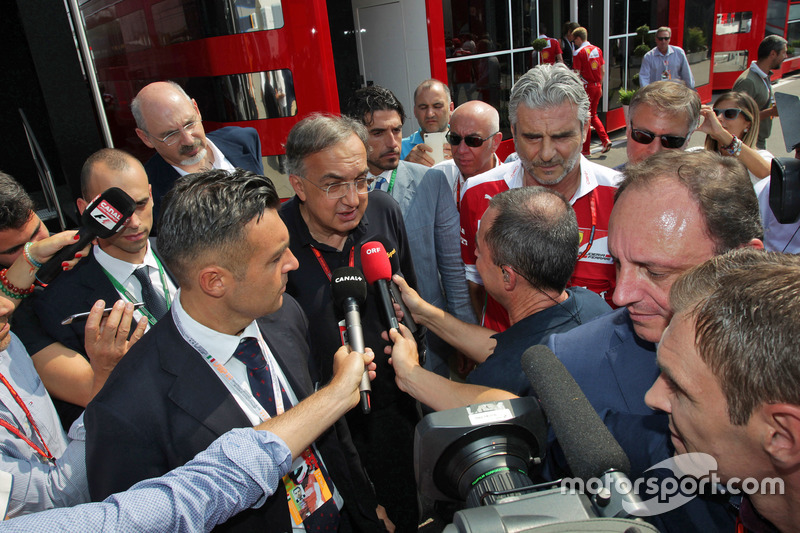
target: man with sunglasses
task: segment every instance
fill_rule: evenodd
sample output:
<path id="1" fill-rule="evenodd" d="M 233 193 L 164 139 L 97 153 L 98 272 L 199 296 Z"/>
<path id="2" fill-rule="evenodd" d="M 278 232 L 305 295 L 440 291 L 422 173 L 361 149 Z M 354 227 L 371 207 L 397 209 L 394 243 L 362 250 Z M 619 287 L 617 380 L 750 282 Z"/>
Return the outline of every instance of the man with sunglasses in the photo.
<path id="1" fill-rule="evenodd" d="M 171 81 L 152 83 L 141 89 L 130 105 L 136 124 L 136 134 L 147 147 L 155 149 L 156 153 L 144 166 L 152 186 L 155 217 L 160 213 L 160 201 L 178 177 L 191 173 L 214 169 L 232 170 L 237 167 L 263 175 L 263 167 L 260 138 L 254 128 L 227 127 L 205 134 L 199 109 L 195 100 L 189 97 L 180 85 Z"/>
<path id="2" fill-rule="evenodd" d="M 689 89 L 694 89 L 694 79 L 684 51 L 679 47 L 670 45 L 671 31 L 670 27 L 662 26 L 656 32 L 656 48 L 649 51 L 643 58 L 640 73 L 640 84 L 642 88 L 653 82 L 661 80 L 666 81 L 683 82 Z"/>
<path id="3" fill-rule="evenodd" d="M 458 209 L 460 209 L 461 192 L 464 188 L 467 179 L 484 173 L 502 164 L 495 154 L 502 140 L 502 134 L 499 130 L 499 114 L 495 108 L 488 104 L 474 99 L 461 105 L 451 114 L 450 129 L 447 138 L 452 150 L 452 160 L 443 161 L 433 167 L 442 171 L 446 176 Z"/>
<path id="4" fill-rule="evenodd" d="M 577 74 L 561 64 L 537 66 L 522 76 L 512 88 L 509 109 L 511 128 L 519 160 L 496 168 L 468 180 L 462 193 L 460 216 L 461 220 L 462 258 L 466 266 L 472 304 L 485 327 L 502 332 L 509 326 L 508 315 L 501 305 L 487 295 L 476 268 L 475 239 L 481 219 L 492 197 L 503 191 L 524 186 L 540 185 L 560 193 L 567 199 L 575 211 L 581 236 L 579 257 L 568 286 L 584 287 L 602 295 L 610 302 L 614 290 L 615 278 L 613 262 L 607 250 L 607 225 L 613 204 L 613 198 L 620 175 L 616 171 L 591 162 L 581 155 L 581 149 L 589 130 L 589 99 Z"/>
<path id="5" fill-rule="evenodd" d="M 357 90 L 348 103 L 346 114 L 367 127 L 369 150 L 367 160 L 370 178 L 375 178 L 375 188 L 389 193 L 400 206 L 409 239 L 410 249 L 422 296 L 434 305 L 449 312 L 465 322 L 476 323 L 470 303 L 463 263 L 460 258 L 459 217 L 446 177 L 441 171 L 401 160 L 399 156 L 402 126 L 405 118 L 403 106 L 392 92 L 377 85 Z M 450 371 L 449 359 L 455 355 L 453 348 L 428 331 L 425 367 L 445 377 L 449 377 Z"/>
<path id="6" fill-rule="evenodd" d="M 763 39 L 758 48 L 757 60 L 752 62 L 750 67 L 742 73 L 733 85 L 732 90 L 743 92 L 751 96 L 759 106 L 760 112 L 759 116 L 760 120 L 759 131 L 756 147 L 761 150 L 766 149 L 766 139 L 770 136 L 772 128 L 772 119 L 778 116 L 778 109 L 775 103 L 771 80 L 772 70 L 780 67 L 787 54 L 787 42 L 784 38 L 777 35 L 769 35 Z"/>
<path id="7" fill-rule="evenodd" d="M 300 121 L 292 128 L 286 141 L 287 171 L 295 196 L 281 206 L 280 214 L 288 229 L 290 249 L 299 262 L 298 268 L 288 273 L 286 292 L 295 298 L 308 316 L 315 349 L 324 358 L 309 363 L 321 374 L 322 384 L 332 377 L 333 368 L 332 354 L 342 346 L 343 309 L 334 307 L 331 286 L 331 275 L 338 267 L 349 266 L 361 269 L 361 246 L 371 241 L 382 240 L 387 251 L 397 257 L 400 273 L 412 286 L 417 287 L 417 280 L 400 206 L 386 193 L 378 190 L 368 194 L 372 180 L 369 176 L 367 131 L 361 123 L 348 117 L 313 115 Z M 378 376 L 372 384 L 371 413 L 363 414 L 359 408 L 348 414 L 347 421 L 360 457 L 391 519 L 401 531 L 415 530 L 418 526 L 416 488 L 412 456 L 414 428 L 419 419 L 415 401 L 400 391 L 394 383 L 394 373 L 385 357 L 377 357 Z M 388 343 L 379 336 L 385 329 L 379 311 L 378 294 L 369 286 L 366 301 L 360 306 L 364 343 L 379 354 Z"/>
<path id="8" fill-rule="evenodd" d="M 626 131 L 628 164 L 635 164 L 662 150 L 684 150 L 699 121 L 701 105 L 697 92 L 681 84 L 664 81 L 656 81 L 637 91 L 629 106 L 629 123 Z"/>

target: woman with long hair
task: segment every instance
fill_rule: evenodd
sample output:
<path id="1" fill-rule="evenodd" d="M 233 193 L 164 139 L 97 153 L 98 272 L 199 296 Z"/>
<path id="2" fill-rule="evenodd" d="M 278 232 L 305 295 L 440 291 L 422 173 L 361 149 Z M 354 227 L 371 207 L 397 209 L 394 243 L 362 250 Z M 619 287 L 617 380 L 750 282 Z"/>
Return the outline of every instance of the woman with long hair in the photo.
<path id="1" fill-rule="evenodd" d="M 759 110 L 755 101 L 745 93 L 732 91 L 722 94 L 712 106 L 702 106 L 701 110 L 702 122 L 697 131 L 706 133 L 705 149 L 729 156 L 737 157 L 746 167 L 754 184 L 770 175 L 770 163 L 773 157 L 768 151 L 755 149 L 759 126 Z"/>

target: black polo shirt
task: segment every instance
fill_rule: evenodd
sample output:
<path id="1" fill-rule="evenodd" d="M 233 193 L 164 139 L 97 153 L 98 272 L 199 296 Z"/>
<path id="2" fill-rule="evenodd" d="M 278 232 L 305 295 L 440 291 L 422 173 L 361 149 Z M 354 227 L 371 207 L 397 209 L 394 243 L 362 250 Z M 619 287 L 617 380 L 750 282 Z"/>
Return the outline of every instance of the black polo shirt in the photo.
<path id="1" fill-rule="evenodd" d="M 345 317 L 341 309 L 335 309 L 331 292 L 331 283 L 312 249 L 311 244 L 321 253 L 331 272 L 342 266 L 348 266 L 351 250 L 354 258 L 354 267 L 362 271 L 360 256 L 362 244 L 381 239 L 391 253 L 391 246 L 397 251 L 401 274 L 413 289 L 418 287 L 401 212 L 398 203 L 384 191 L 374 191 L 369 194 L 369 203 L 359 225 L 349 234 L 341 251 L 316 241 L 311 235 L 301 215 L 297 197 L 292 198 L 281 206 L 280 214 L 289 231 L 291 250 L 299 262 L 299 268 L 288 274 L 287 292 L 297 300 L 308 316 L 310 333 L 324 384 L 332 375 L 333 355 L 342 344 L 338 324 Z M 374 351 L 378 377 L 372 382 L 372 413 L 365 416 L 357 406 L 346 415 L 354 442 L 375 486 L 379 502 L 386 507 L 396 525 L 404 521 L 416 530 L 416 491 L 413 470 L 413 433 L 418 417 L 415 400 L 395 386 L 394 372 L 383 349 L 388 343 L 381 338 L 381 332 L 385 330 L 379 311 L 377 294 L 370 284 L 365 304 L 359 306 L 365 345 Z"/>

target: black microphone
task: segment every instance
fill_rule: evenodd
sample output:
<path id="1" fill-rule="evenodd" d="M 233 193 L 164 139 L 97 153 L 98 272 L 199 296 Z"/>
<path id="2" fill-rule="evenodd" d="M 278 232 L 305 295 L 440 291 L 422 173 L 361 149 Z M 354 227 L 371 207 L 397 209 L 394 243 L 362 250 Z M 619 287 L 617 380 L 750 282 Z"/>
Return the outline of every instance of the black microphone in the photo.
<path id="1" fill-rule="evenodd" d="M 401 292 L 396 283 L 392 281 L 390 276 L 388 287 L 393 299 L 398 305 L 403 313 L 402 323 L 409 329 L 411 333 L 416 335 L 418 325 L 414 322 L 410 311 L 402 300 Z M 390 245 L 386 239 L 377 237 L 376 241 L 382 244 L 391 265 L 391 274 L 398 273 L 400 269 L 398 255 L 394 246 Z"/>
<path id="2" fill-rule="evenodd" d="M 43 265 L 36 274 L 37 280 L 43 284 L 49 284 L 62 270 L 62 262 L 72 260 L 75 254 L 82 249 L 94 238 L 109 238 L 124 229 L 124 225 L 133 213 L 136 207 L 135 201 L 127 194 L 119 188 L 112 187 L 97 196 L 85 209 L 81 217 L 81 225 L 77 234 L 79 238 L 76 242 L 64 247 Z"/>
<path id="3" fill-rule="evenodd" d="M 522 356 L 521 365 L 535 392 L 562 448 L 569 466 L 575 476 L 585 480 L 598 476 L 609 470 L 618 470 L 628 475 L 630 471 L 629 459 L 597 414 L 572 376 L 551 350 L 541 344 L 527 349 Z"/>
<path id="4" fill-rule="evenodd" d="M 521 365 L 536 394 L 560 444 L 573 475 L 588 483 L 594 478 L 600 479 L 604 490 L 594 495 L 592 499 L 599 514 L 604 517 L 645 516 L 648 509 L 636 493 L 630 490 L 632 484 L 628 478 L 630 471 L 629 458 L 595 411 L 573 377 L 550 349 L 542 345 L 536 345 L 527 349 L 521 357 Z"/>
<path id="5" fill-rule="evenodd" d="M 393 306 L 389 288 L 392 272 L 391 264 L 383 244 L 378 241 L 370 241 L 361 246 L 361 264 L 368 283 L 373 284 L 378 294 L 381 313 L 388 328 L 394 328 L 399 330 L 399 324 Z"/>
<path id="6" fill-rule="evenodd" d="M 335 269 L 331 277 L 332 296 L 336 307 L 344 310 L 348 343 L 353 351 L 364 353 L 365 349 L 359 307 L 366 300 L 367 292 L 367 284 L 361 272 L 355 268 L 346 266 Z M 361 408 L 363 413 L 367 414 L 371 412 L 370 394 L 371 388 L 368 372 L 365 367 L 360 384 Z"/>

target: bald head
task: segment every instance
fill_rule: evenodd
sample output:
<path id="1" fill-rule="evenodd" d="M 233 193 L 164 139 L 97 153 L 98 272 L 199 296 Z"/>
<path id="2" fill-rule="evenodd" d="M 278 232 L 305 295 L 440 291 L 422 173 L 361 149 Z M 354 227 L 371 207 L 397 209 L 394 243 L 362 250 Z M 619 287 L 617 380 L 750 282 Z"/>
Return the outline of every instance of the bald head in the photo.
<path id="1" fill-rule="evenodd" d="M 483 173 L 494 167 L 494 154 L 502 140 L 502 135 L 499 131 L 499 115 L 496 109 L 490 105 L 476 100 L 466 102 L 454 110 L 450 119 L 450 138 L 462 139 L 468 137 L 475 137 L 486 140 L 478 147 L 470 147 L 463 140 L 457 145 L 451 145 L 454 162 L 466 179 Z"/>
<path id="2" fill-rule="evenodd" d="M 207 155 L 206 139 L 202 124 L 202 119 L 197 105 L 178 84 L 170 81 L 152 83 L 144 87 L 132 101 L 131 110 L 137 124 L 136 133 L 145 145 L 154 149 L 165 161 L 171 165 L 183 168 L 186 172 L 194 172 Z"/>

